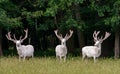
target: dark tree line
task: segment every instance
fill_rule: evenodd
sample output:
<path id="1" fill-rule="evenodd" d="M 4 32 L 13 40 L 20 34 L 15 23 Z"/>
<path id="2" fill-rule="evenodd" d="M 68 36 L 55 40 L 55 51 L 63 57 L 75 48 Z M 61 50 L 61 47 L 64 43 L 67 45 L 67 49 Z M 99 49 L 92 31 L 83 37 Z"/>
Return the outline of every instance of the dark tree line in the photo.
<path id="1" fill-rule="evenodd" d="M 21 1 L 15 0 L 0 0 L 0 55 L 4 55 L 2 51 L 8 51 L 12 49 L 15 49 L 13 44 L 5 38 L 5 34 L 9 31 L 12 31 L 13 34 L 14 32 L 18 38 L 22 33 L 24 35 L 23 30 L 28 28 L 29 30 L 29 35 L 28 37 L 23 44 L 30 44 L 34 45 L 35 49 L 35 51 L 39 51 L 40 50 L 45 51 L 49 49 L 53 49 L 54 51 L 55 46 L 60 43 L 58 39 L 56 37 L 53 30 L 57 29 L 64 35 L 71 29 L 75 31 L 71 39 L 67 42 L 67 47 L 68 45 L 69 52 L 73 53 L 76 51 L 81 52 L 81 48 L 86 45 L 92 45 L 94 44 L 92 36 L 93 31 L 95 30 L 99 30 L 104 34 L 105 31 L 111 32 L 113 34 L 103 43 L 102 50 L 102 54 L 108 56 L 113 56 L 114 53 L 115 58 L 119 58 L 119 33 L 120 23 L 119 25 L 120 19 L 120 1 L 118 0 L 69 0 L 25 0 Z M 78 49 L 80 50 L 75 50 Z"/>

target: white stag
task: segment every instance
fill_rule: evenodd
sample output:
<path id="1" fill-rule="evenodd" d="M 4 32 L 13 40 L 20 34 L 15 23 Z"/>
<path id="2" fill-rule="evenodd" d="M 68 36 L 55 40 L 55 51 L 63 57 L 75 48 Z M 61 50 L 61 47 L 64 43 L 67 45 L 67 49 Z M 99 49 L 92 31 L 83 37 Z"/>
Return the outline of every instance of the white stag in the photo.
<path id="1" fill-rule="evenodd" d="M 69 30 L 70 34 L 66 34 L 66 35 L 63 39 L 62 34 L 59 34 L 58 36 L 58 30 L 53 31 L 55 32 L 55 34 L 60 41 L 61 41 L 61 45 L 57 45 L 55 49 L 56 54 L 56 58 L 59 58 L 61 60 L 63 56 L 64 58 L 64 62 L 66 60 L 67 50 L 66 41 L 72 36 L 73 32 L 72 30 Z"/>
<path id="2" fill-rule="evenodd" d="M 14 42 L 16 44 L 17 52 L 19 56 L 19 61 L 22 57 L 24 61 L 26 57 L 33 57 L 34 55 L 34 47 L 31 45 L 21 45 L 22 42 L 27 38 L 28 34 L 28 29 L 23 31 L 25 32 L 25 37 L 23 39 L 21 35 L 19 40 L 16 39 L 15 35 L 14 33 L 14 38 L 11 38 L 11 32 L 8 32 L 8 34 L 6 34 L 7 39 Z"/>
<path id="3" fill-rule="evenodd" d="M 102 42 L 110 36 L 110 33 L 106 32 L 104 39 L 103 36 L 99 37 L 98 38 L 98 33 L 99 35 L 100 31 L 96 32 L 95 30 L 93 34 L 94 42 L 95 42 L 94 46 L 86 46 L 82 48 L 82 54 L 83 60 L 86 56 L 89 57 L 93 57 L 95 63 L 97 56 L 98 58 L 101 54 L 101 46 Z"/>

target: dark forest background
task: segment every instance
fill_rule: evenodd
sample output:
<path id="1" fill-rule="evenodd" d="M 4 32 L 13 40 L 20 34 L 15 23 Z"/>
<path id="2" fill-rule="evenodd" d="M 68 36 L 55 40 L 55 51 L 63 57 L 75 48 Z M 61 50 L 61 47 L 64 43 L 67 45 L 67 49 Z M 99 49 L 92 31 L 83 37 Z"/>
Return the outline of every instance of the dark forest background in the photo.
<path id="1" fill-rule="evenodd" d="M 56 45 L 60 44 L 60 42 L 57 38 L 54 33 L 54 30 L 58 29 L 60 33 L 64 36 L 71 29 L 74 31 L 73 35 L 67 42 L 68 51 L 68 55 L 79 56 L 81 56 L 81 48 L 84 46 L 89 45 L 93 45 L 94 43 L 92 35 L 95 30 L 97 31 L 101 31 L 100 35 L 104 35 L 106 31 L 111 33 L 111 36 L 106 40 L 102 43 L 102 55 L 100 56 L 120 58 L 119 57 L 120 53 L 119 52 L 120 43 L 119 45 L 120 25 L 120 0 L 0 0 L 0 55 L 3 56 L 16 55 L 17 53 L 15 46 L 16 45 L 12 42 L 7 40 L 5 36 L 9 30 L 11 33 L 16 35 L 17 39 L 19 39 L 20 35 L 24 35 L 24 29 L 28 28 L 29 32 L 28 37 L 24 42 L 23 44 L 31 44 L 34 46 L 35 50 L 35 55 L 38 56 L 46 56 L 55 55 L 54 51 L 56 46 Z"/>

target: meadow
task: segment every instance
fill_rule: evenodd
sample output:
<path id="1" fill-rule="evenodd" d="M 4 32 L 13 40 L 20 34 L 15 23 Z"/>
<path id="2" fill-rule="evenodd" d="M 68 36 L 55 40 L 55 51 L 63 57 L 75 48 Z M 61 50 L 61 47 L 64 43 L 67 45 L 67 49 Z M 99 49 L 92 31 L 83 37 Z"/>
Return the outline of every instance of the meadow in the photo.
<path id="1" fill-rule="evenodd" d="M 68 57 L 66 61 L 66 62 L 61 61 L 61 62 L 55 59 L 57 58 L 53 57 L 36 57 L 28 60 L 22 61 L 23 60 L 19 61 L 18 58 L 19 57 L 1 57 L 0 60 L 0 74 L 120 74 L 120 60 L 118 59 L 116 60 L 112 58 L 99 58 L 95 64 L 93 61 L 93 59 L 87 59 L 83 61 L 82 61 L 81 57 Z"/>

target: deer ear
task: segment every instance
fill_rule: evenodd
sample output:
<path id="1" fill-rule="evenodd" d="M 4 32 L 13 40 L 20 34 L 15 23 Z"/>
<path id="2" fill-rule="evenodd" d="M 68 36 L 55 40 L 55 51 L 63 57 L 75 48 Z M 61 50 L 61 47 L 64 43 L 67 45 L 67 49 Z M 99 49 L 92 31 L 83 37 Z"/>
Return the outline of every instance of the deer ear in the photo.
<path id="1" fill-rule="evenodd" d="M 94 39 L 94 42 L 98 41 Z"/>
<path id="2" fill-rule="evenodd" d="M 23 40 L 20 40 L 21 43 L 23 43 Z"/>
<path id="3" fill-rule="evenodd" d="M 12 41 L 15 43 L 16 43 L 16 41 Z"/>
<path id="4" fill-rule="evenodd" d="M 100 40 L 100 43 L 104 42 L 102 41 L 104 40 Z"/>

